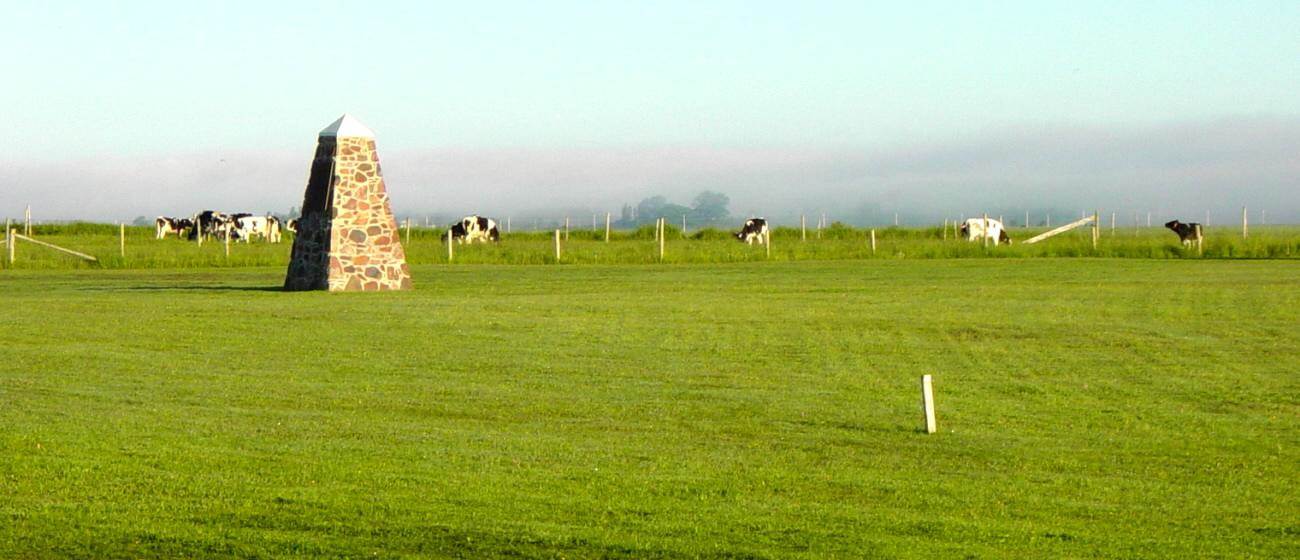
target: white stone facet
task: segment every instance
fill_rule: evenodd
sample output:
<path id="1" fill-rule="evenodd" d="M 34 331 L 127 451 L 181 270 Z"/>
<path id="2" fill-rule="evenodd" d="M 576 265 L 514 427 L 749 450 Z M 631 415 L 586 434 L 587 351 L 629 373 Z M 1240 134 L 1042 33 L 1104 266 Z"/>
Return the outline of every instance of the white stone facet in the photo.
<path id="1" fill-rule="evenodd" d="M 320 131 L 319 137 L 351 137 L 374 138 L 375 136 L 372 130 L 367 127 L 355 118 L 348 114 L 345 114 L 324 129 Z"/>

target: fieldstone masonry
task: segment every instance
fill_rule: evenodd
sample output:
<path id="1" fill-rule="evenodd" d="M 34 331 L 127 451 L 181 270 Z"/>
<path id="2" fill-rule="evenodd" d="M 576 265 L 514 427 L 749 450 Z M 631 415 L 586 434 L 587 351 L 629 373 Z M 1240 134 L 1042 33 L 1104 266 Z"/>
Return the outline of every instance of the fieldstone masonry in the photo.
<path id="1" fill-rule="evenodd" d="M 345 115 L 320 133 L 305 195 L 284 288 L 288 290 L 371 291 L 410 289 L 412 285 L 408 266 L 379 165 L 373 133 L 349 115 Z"/>

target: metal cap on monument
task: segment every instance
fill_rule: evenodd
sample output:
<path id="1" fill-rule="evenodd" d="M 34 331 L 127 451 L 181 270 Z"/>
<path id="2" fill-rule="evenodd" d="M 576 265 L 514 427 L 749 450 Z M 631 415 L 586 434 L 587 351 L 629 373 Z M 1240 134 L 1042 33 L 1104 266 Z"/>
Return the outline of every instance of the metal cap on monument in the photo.
<path id="1" fill-rule="evenodd" d="M 411 277 L 379 164 L 373 131 L 350 115 L 345 114 L 320 132 L 305 194 L 284 286 L 286 290 L 371 291 L 410 289 Z"/>

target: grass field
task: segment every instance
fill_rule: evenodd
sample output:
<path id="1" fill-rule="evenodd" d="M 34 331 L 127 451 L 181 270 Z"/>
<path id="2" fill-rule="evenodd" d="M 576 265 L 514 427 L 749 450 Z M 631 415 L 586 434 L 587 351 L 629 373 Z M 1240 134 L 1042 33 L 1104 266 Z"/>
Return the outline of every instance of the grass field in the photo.
<path id="1" fill-rule="evenodd" d="M 684 266 L 414 266 L 416 291 L 382 294 L 281 293 L 283 267 L 175 270 L 7 270 L 0 277 L 0 557 L 217 557 L 810 558 L 845 557 L 1060 558 L 1295 557 L 1300 554 L 1300 262 L 1286 260 L 1006 258 L 746 262 Z M 919 434 L 918 378 L 935 375 L 940 434 Z M 429 262 L 434 250 L 414 249 L 412 261 Z"/>
<path id="2" fill-rule="evenodd" d="M 835 225 L 818 238 L 813 230 L 804 241 L 798 228 L 776 228 L 770 258 L 763 247 L 743 245 L 723 231 L 709 229 L 688 232 L 687 237 L 671 227 L 667 236 L 664 262 L 672 264 L 711 264 L 740 262 L 824 260 L 1083 257 L 1165 259 L 1300 258 L 1300 226 L 1255 226 L 1249 239 L 1241 239 L 1239 229 L 1225 226 L 1207 229 L 1203 256 L 1182 246 L 1173 233 L 1163 228 L 1103 230 L 1099 246 L 1094 251 L 1087 228 L 1075 230 L 1037 244 L 990 247 L 943 237 L 942 228 L 878 228 L 876 252 L 870 250 L 869 230 Z M 106 268 L 188 268 L 286 266 L 291 247 L 290 241 L 276 245 L 232 243 L 228 258 L 221 243 L 209 242 L 201 246 L 174 238 L 156 242 L 151 226 L 127 228 L 126 257 L 121 257 L 117 227 L 105 224 L 73 224 L 36 227 L 36 238 L 98 257 L 101 261 L 95 265 L 52 250 L 19 241 L 19 254 L 13 266 L 0 261 L 0 268 L 39 269 Z M 603 231 L 573 230 L 564 244 L 560 264 L 651 264 L 660 262 L 652 226 L 640 230 L 616 232 L 610 244 L 603 241 Z M 455 246 L 454 264 L 555 264 L 553 232 L 518 232 L 505 235 L 498 245 Z M 405 247 L 411 264 L 447 264 L 447 252 L 438 230 L 414 228 Z M 1043 229 L 1011 229 L 1013 239 L 1024 241 Z"/>

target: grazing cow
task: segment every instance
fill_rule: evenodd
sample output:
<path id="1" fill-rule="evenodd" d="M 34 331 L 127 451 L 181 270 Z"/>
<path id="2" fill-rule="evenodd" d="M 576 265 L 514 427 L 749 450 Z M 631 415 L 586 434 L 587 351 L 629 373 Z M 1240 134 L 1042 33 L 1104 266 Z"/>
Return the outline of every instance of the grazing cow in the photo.
<path id="1" fill-rule="evenodd" d="M 1203 235 L 1201 224 L 1197 223 L 1183 223 L 1177 220 L 1173 220 L 1166 223 L 1165 227 L 1176 233 L 1179 237 L 1183 245 L 1190 246 L 1198 240 L 1202 239 Z"/>
<path id="2" fill-rule="evenodd" d="M 1001 243 L 1011 244 L 1012 241 L 1007 234 L 1002 222 L 996 219 L 970 218 L 965 221 L 960 227 L 960 235 L 970 241 L 981 241 L 986 237 L 993 240 L 993 245 L 997 246 Z M 987 222 L 987 232 L 985 227 Z"/>
<path id="3" fill-rule="evenodd" d="M 466 229 L 462 221 L 454 224 L 445 232 L 440 237 L 440 241 L 447 241 L 449 234 L 452 240 L 454 240 L 458 243 L 463 243 L 466 236 Z"/>
<path id="4" fill-rule="evenodd" d="M 480 242 L 497 242 L 500 238 L 499 230 L 496 222 L 492 219 L 476 215 L 472 215 L 464 218 L 461 222 L 465 231 L 465 242 L 469 243 Z"/>
<path id="5" fill-rule="evenodd" d="M 186 218 L 177 218 L 160 216 L 155 220 L 156 232 L 156 239 L 163 239 L 169 234 L 173 234 L 180 238 L 185 230 L 193 228 L 193 220 Z"/>
<path id="6" fill-rule="evenodd" d="M 273 216 L 265 216 L 238 215 L 232 221 L 232 231 L 235 235 L 234 239 L 241 239 L 247 243 L 258 237 L 264 238 L 271 243 L 279 243 L 281 239 L 281 228 L 279 220 Z"/>
<path id="7" fill-rule="evenodd" d="M 295 218 L 293 219 L 289 219 L 286 224 L 285 229 L 297 235 L 299 224 L 299 220 Z"/>
<path id="8" fill-rule="evenodd" d="M 756 241 L 761 245 L 767 243 L 767 239 L 770 232 L 765 218 L 751 218 L 746 221 L 741 231 L 734 234 L 737 239 L 751 245 Z"/>
<path id="9" fill-rule="evenodd" d="M 231 217 L 227 215 L 217 211 L 206 210 L 198 213 L 191 219 L 194 225 L 190 231 L 189 239 L 194 240 L 201 236 L 205 239 L 212 237 L 223 238 L 228 227 Z"/>

